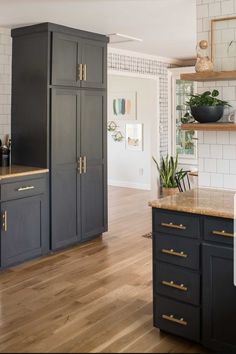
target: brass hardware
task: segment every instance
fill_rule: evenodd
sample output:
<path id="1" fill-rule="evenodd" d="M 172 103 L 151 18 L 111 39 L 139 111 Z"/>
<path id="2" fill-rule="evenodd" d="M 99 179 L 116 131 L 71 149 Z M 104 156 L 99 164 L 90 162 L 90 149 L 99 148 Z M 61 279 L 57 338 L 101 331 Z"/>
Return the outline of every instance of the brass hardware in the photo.
<path id="1" fill-rule="evenodd" d="M 78 64 L 77 67 L 77 80 L 82 81 L 83 79 L 83 64 Z"/>
<path id="2" fill-rule="evenodd" d="M 186 230 L 186 226 L 182 225 L 183 224 L 178 225 L 171 223 L 161 223 L 161 226 L 169 228 L 177 229 L 182 230 Z"/>
<path id="3" fill-rule="evenodd" d="M 36 189 L 35 188 L 34 186 L 24 186 L 26 187 L 21 187 L 16 190 L 19 192 L 24 191 Z"/>
<path id="4" fill-rule="evenodd" d="M 223 230 L 221 231 L 214 231 L 216 230 L 212 231 L 213 236 L 214 235 L 226 237 L 234 237 L 236 236 L 232 233 L 229 233 Z"/>
<path id="5" fill-rule="evenodd" d="M 83 81 L 87 81 L 87 65 L 85 64 L 83 64 Z"/>
<path id="6" fill-rule="evenodd" d="M 172 315 L 162 315 L 162 318 L 168 321 L 173 322 L 180 325 L 185 326 L 187 326 L 187 322 L 182 318 L 181 319 L 177 319 Z"/>
<path id="7" fill-rule="evenodd" d="M 5 211 L 2 216 L 3 221 L 2 225 L 3 229 L 3 231 L 7 232 L 8 224 L 7 215 L 7 211 Z"/>
<path id="8" fill-rule="evenodd" d="M 78 161 L 78 171 L 81 175 L 83 172 L 83 168 L 82 157 L 80 157 Z"/>
<path id="9" fill-rule="evenodd" d="M 83 173 L 85 173 L 86 175 L 87 171 L 87 159 L 85 155 L 83 158 L 83 165 L 82 163 L 83 167 L 82 166 Z"/>
<path id="10" fill-rule="evenodd" d="M 183 252 L 184 251 L 180 252 L 177 252 L 172 249 L 171 250 L 163 249 L 160 251 L 164 254 L 166 254 L 174 256 L 183 258 L 187 258 L 189 256 Z"/>
<path id="11" fill-rule="evenodd" d="M 173 281 L 169 282 L 165 281 L 162 281 L 162 285 L 173 288 L 183 291 L 187 292 L 188 290 L 188 288 L 184 286 L 184 284 L 179 285 L 174 283 Z"/>

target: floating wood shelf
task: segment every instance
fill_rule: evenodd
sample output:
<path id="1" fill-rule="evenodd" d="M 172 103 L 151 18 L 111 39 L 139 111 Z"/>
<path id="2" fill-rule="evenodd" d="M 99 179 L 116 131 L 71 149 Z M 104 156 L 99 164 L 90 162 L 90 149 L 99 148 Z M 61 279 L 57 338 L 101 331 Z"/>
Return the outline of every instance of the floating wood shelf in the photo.
<path id="1" fill-rule="evenodd" d="M 190 124 L 182 124 L 181 128 L 182 130 L 193 131 L 193 130 L 196 131 L 236 131 L 236 124 L 232 123 L 206 123 L 202 124 L 198 123 L 192 123 Z"/>
<path id="2" fill-rule="evenodd" d="M 221 72 L 213 72 L 193 73 L 187 73 L 181 74 L 181 80 L 190 81 L 201 81 L 199 82 L 208 81 L 221 81 L 236 80 L 236 71 L 223 71 Z"/>

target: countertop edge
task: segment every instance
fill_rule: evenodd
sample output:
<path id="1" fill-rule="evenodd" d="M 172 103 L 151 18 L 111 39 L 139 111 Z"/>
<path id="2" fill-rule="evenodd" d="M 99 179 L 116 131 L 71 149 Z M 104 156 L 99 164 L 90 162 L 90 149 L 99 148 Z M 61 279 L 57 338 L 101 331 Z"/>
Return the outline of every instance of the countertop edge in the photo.
<path id="1" fill-rule="evenodd" d="M 49 169 L 39 169 L 41 170 L 28 171 L 22 172 L 18 172 L 10 174 L 7 174 L 3 176 L 0 176 L 0 181 L 6 179 L 24 176 L 28 176 L 32 175 L 48 173 L 49 171 Z"/>

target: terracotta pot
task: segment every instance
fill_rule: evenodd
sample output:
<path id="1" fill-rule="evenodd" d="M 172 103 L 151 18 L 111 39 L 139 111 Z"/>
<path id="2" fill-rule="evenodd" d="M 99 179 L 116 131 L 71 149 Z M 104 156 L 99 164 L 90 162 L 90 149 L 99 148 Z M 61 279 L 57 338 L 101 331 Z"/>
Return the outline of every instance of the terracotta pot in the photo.
<path id="1" fill-rule="evenodd" d="M 163 197 L 171 196 L 176 194 L 179 193 L 179 189 L 177 188 L 167 188 L 163 187 L 162 190 Z"/>

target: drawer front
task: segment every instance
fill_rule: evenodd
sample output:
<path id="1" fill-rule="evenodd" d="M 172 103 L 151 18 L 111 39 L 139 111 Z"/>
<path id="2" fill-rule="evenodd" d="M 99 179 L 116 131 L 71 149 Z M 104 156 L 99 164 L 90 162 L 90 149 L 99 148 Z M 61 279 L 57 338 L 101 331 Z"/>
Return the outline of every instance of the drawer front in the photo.
<path id="1" fill-rule="evenodd" d="M 160 296 L 156 296 L 154 299 L 154 325 L 160 329 L 169 333 L 189 339 L 198 342 L 200 341 L 200 309 L 191 305 L 183 304 L 173 300 L 166 299 Z"/>
<path id="2" fill-rule="evenodd" d="M 44 178 L 39 178 L 37 179 L 32 179 L 26 180 L 10 183 L 3 184 L 1 187 L 1 199 L 4 201 L 12 199 L 18 199 L 26 197 L 31 196 L 42 194 L 45 192 L 46 188 L 46 182 Z"/>
<path id="3" fill-rule="evenodd" d="M 205 217 L 204 220 L 204 239 L 209 241 L 216 242 L 224 243 L 233 246 L 233 242 L 234 238 L 233 239 L 234 227 L 234 221 L 230 219 L 216 218 L 209 217 Z"/>
<path id="4" fill-rule="evenodd" d="M 154 259 L 166 262 L 172 264 L 177 265 L 196 270 L 198 270 L 200 266 L 200 244 L 196 241 L 185 239 L 178 237 L 174 237 L 163 234 L 153 234 L 153 245 Z"/>
<path id="5" fill-rule="evenodd" d="M 154 263 L 154 276 L 155 292 L 161 295 L 167 296 L 172 298 L 178 300 L 189 303 L 195 305 L 200 305 L 200 275 L 191 271 L 179 268 L 174 266 L 159 262 L 156 263 Z"/>
<path id="6" fill-rule="evenodd" d="M 190 238 L 200 238 L 200 218 L 197 216 L 189 214 L 185 214 L 166 211 L 156 210 L 154 208 L 154 232 L 159 232 L 182 236 Z"/>

